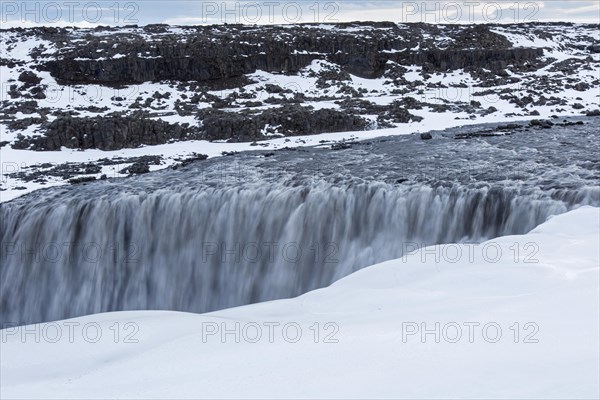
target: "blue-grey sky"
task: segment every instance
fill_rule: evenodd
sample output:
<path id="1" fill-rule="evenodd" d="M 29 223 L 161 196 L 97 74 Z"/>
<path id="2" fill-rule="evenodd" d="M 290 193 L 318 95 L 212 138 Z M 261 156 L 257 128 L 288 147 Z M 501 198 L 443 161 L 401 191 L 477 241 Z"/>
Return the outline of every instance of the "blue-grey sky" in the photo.
<path id="1" fill-rule="evenodd" d="M 342 0 L 335 1 L 299 0 L 225 0 L 209 1 L 187 0 L 147 0 L 133 1 L 125 0 L 91 0 L 14 1 L 0 0 L 0 20 L 3 27 L 43 25 L 56 26 L 74 25 L 81 26 L 165 23 L 179 25 L 229 23 L 259 24 L 308 22 L 321 23 L 374 20 L 379 21 L 447 23 L 492 22 L 508 23 L 512 22 L 557 21 L 600 23 L 600 0 L 529 1 L 509 0 L 464 0 L 416 1 L 396 0 L 364 1 Z"/>

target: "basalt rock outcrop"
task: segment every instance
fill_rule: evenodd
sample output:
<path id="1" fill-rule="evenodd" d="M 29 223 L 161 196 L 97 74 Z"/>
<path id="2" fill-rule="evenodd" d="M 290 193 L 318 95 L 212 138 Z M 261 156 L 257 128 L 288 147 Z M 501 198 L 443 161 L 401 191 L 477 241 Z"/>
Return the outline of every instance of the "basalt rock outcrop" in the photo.
<path id="1" fill-rule="evenodd" d="M 259 70 L 282 73 L 295 73 L 315 60 L 326 60 L 340 65 L 344 71 L 367 78 L 380 77 L 388 60 L 407 62 L 411 64 L 426 65 L 433 70 L 443 70 L 477 66 L 493 69 L 502 68 L 509 64 L 532 60 L 542 55 L 539 49 L 513 49 L 507 39 L 482 25 L 463 30 L 446 27 L 444 34 L 456 34 L 454 41 L 445 48 L 440 48 L 429 36 L 441 33 L 438 27 L 421 24 L 407 25 L 410 29 L 401 29 L 397 24 L 389 24 L 383 29 L 369 31 L 370 26 L 363 26 L 364 34 L 344 30 L 306 29 L 302 26 L 290 27 L 263 27 L 259 29 L 248 26 L 208 27 L 191 27 L 176 35 L 167 32 L 158 34 L 153 29 L 140 32 L 114 33 L 107 27 L 105 36 L 96 34 L 83 41 L 74 41 L 65 31 L 53 31 L 46 34 L 53 42 L 60 38 L 63 46 L 57 59 L 46 62 L 44 66 L 58 80 L 71 83 L 133 84 L 151 81 L 171 80 L 188 81 L 211 81 L 238 77 Z M 349 24 L 339 24 L 340 29 Z M 418 44 L 420 50 L 412 51 Z"/>
<path id="2" fill-rule="evenodd" d="M 500 107 L 488 98 L 495 96 L 515 107 L 514 116 L 540 115 L 533 107 L 554 106 L 553 114 L 569 108 L 583 114 L 591 112 L 585 93 L 600 85 L 598 78 L 582 79 L 581 71 L 594 72 L 600 65 L 593 26 L 565 24 L 472 25 L 443 25 L 358 22 L 352 23 L 275 26 L 228 25 L 171 27 L 166 25 L 99 27 L 92 29 L 46 27 L 0 30 L 3 53 L 0 64 L 9 68 L 12 76 L 6 80 L 7 96 L 2 103 L 0 123 L 14 135 L 9 144 L 16 149 L 51 150 L 66 148 L 111 150 L 189 140 L 259 141 L 274 136 L 289 136 L 385 128 L 423 120 L 418 110 L 435 113 L 454 112 L 457 119 L 472 119 L 500 111 Z M 546 48 L 538 43 L 557 44 L 553 50 L 567 49 L 569 56 L 558 60 L 545 54 Z M 38 41 L 24 55 L 17 49 L 26 41 Z M 572 90 L 579 92 L 572 100 L 564 97 Z M 461 97 L 451 97 L 445 89 L 453 89 Z M 577 31 L 577 36 L 564 35 L 565 31 Z M 515 34 L 528 40 L 514 41 Z"/>
<path id="3" fill-rule="evenodd" d="M 141 145 L 152 145 L 163 144 L 173 140 L 197 139 L 201 138 L 196 128 L 192 128 L 188 125 L 171 124 L 161 120 L 152 119 L 142 113 L 129 116 L 115 115 L 108 117 L 81 118 L 68 116 L 59 117 L 43 126 L 45 134 L 37 136 L 20 138 L 12 147 L 19 149 L 30 149 L 42 151 L 51 151 L 58 150 L 62 147 L 77 149 L 87 149 L 114 150 L 137 147 Z"/>
<path id="4" fill-rule="evenodd" d="M 30 149 L 40 151 L 53 151 L 61 148 L 113 150 L 137 147 L 141 145 L 157 145 L 174 141 L 193 140 L 227 140 L 231 142 L 245 142 L 265 139 L 277 131 L 279 135 L 293 136 L 317 134 L 325 132 L 332 132 L 365 130 L 368 124 L 366 120 L 358 116 L 330 109 L 315 110 L 310 107 L 291 105 L 275 109 L 268 109 L 258 113 L 254 112 L 229 113 L 216 109 L 208 109 L 200 113 L 198 118 L 203 122 L 199 125 L 172 123 L 151 117 L 148 113 L 139 112 L 129 116 L 116 113 L 108 117 L 83 118 L 70 116 L 62 116 L 42 125 L 43 135 L 19 138 L 11 147 L 19 149 Z M 398 110 L 401 115 L 412 116 L 404 110 Z"/>
<path id="5" fill-rule="evenodd" d="M 307 107 L 292 105 L 256 114 L 243 112 L 234 115 L 217 110 L 210 109 L 203 114 L 203 129 L 204 137 L 209 140 L 216 140 L 229 137 L 231 141 L 245 142 L 263 139 L 276 131 L 269 132 L 269 128 L 277 128 L 277 132 L 286 136 L 292 136 L 316 134 L 327 132 L 358 131 L 367 129 L 367 121 L 358 116 L 334 110 L 326 109 L 317 110 Z"/>

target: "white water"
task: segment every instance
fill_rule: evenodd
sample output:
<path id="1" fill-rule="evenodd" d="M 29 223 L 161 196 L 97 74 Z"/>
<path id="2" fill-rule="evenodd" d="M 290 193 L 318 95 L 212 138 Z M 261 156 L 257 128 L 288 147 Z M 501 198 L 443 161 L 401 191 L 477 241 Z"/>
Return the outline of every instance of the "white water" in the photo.
<path id="1" fill-rule="evenodd" d="M 179 193 L 163 190 L 147 195 L 122 195 L 114 200 L 98 199 L 50 202 L 47 206 L 2 207 L 3 265 L 1 269 L 2 320 L 13 322 L 47 321 L 114 310 L 161 309 L 203 312 L 256 302 L 295 296 L 329 284 L 361 268 L 398 257 L 415 246 L 481 240 L 504 235 L 525 233 L 555 214 L 563 213 L 576 204 L 590 202 L 567 191 L 561 199 L 551 199 L 546 195 L 524 194 L 514 190 L 413 187 L 396 187 L 375 183 L 342 188 L 322 183 L 310 188 L 267 185 L 255 190 L 224 188 Z"/>
<path id="2" fill-rule="evenodd" d="M 412 137 L 378 140 L 349 150 L 333 152 L 325 150 L 283 151 L 269 157 L 249 153 L 141 176 L 45 190 L 0 206 L 1 263 L 0 268 L 0 322 L 25 323 L 54 320 L 109 311 L 158 309 L 203 312 L 263 301 L 291 297 L 325 286 L 361 268 L 399 257 L 418 246 L 446 243 L 477 242 L 505 235 L 524 234 L 550 217 L 584 205 L 600 206 L 597 122 L 591 119 L 586 125 L 516 133 L 508 137 L 490 137 L 483 139 L 455 140 L 451 131 L 427 143 Z"/>

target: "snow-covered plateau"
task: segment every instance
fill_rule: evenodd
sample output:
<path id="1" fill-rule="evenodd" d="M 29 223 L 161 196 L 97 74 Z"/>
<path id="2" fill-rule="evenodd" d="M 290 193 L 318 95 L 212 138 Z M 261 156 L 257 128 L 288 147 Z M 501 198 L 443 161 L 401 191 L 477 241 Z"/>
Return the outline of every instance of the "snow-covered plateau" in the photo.
<path id="1" fill-rule="evenodd" d="M 2 329 L 1 398 L 321 398 L 464 398 L 593 399 L 599 397 L 599 328 L 600 208 L 584 207 L 552 218 L 525 235 L 501 237 L 478 245 L 446 245 L 424 248 L 402 258 L 366 268 L 325 288 L 291 299 L 258 304 L 201 315 L 145 311 L 101 314 L 34 326 Z"/>
<path id="2" fill-rule="evenodd" d="M 597 399 L 600 395 L 600 24 L 553 23 L 445 25 L 354 22 L 331 24 L 264 25 L 43 27 L 0 29 L 0 398 L 468 398 Z"/>

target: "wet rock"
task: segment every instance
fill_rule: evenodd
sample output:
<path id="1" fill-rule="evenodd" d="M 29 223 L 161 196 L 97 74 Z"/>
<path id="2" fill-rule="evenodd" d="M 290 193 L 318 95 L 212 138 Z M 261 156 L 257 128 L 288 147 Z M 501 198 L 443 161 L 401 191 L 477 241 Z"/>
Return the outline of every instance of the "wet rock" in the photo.
<path id="1" fill-rule="evenodd" d="M 596 116 L 600 116 L 600 109 L 595 109 L 597 110 L 588 111 L 586 114 L 586 116 L 592 117 Z"/>
<path id="2" fill-rule="evenodd" d="M 431 140 L 433 139 L 433 135 L 432 137 L 431 133 L 422 133 L 420 136 L 421 140 L 428 141 L 426 140 Z"/>
<path id="3" fill-rule="evenodd" d="M 500 125 L 496 128 L 499 130 L 510 130 L 519 129 L 523 127 L 519 124 L 515 124 L 511 123 L 510 124 Z"/>
<path id="4" fill-rule="evenodd" d="M 535 119 L 531 121 L 530 122 L 530 126 L 533 127 L 537 127 L 545 129 L 549 129 L 553 127 L 554 125 L 555 124 L 548 120 L 539 120 Z"/>
<path id="5" fill-rule="evenodd" d="M 68 182 L 73 185 L 92 182 L 95 181 L 96 181 L 96 177 L 90 176 L 86 177 L 82 177 L 71 179 Z"/>
<path id="6" fill-rule="evenodd" d="M 352 143 L 336 143 L 332 145 L 331 146 L 331 150 L 336 151 L 344 150 L 348 149 L 352 149 Z"/>
<path id="7" fill-rule="evenodd" d="M 122 174 L 126 174 L 135 175 L 145 174 L 150 172 L 150 165 L 160 165 L 160 161 L 161 157 L 159 156 L 143 156 L 136 159 L 134 163 L 130 166 L 118 171 Z"/>
<path id="8" fill-rule="evenodd" d="M 192 155 L 186 159 L 182 160 L 181 164 L 182 166 L 186 166 L 190 164 L 208 159 L 208 155 L 195 153 L 192 153 Z"/>
<path id="9" fill-rule="evenodd" d="M 150 167 L 148 163 L 142 162 L 137 162 L 132 165 L 119 171 L 119 172 L 123 174 L 128 173 L 133 175 L 136 174 L 142 174 L 149 173 L 150 171 Z"/>

